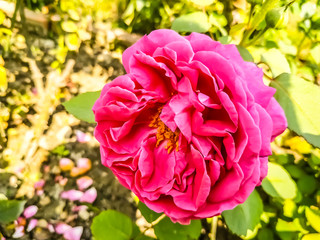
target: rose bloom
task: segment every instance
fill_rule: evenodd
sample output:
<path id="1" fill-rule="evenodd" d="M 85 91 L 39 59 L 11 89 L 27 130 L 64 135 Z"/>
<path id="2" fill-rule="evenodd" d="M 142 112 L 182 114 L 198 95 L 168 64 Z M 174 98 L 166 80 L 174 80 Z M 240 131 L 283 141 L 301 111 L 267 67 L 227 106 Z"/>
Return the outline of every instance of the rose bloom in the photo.
<path id="1" fill-rule="evenodd" d="M 270 142 L 286 129 L 287 123 L 282 109 L 273 97 L 276 90 L 263 84 L 263 71 L 253 63 L 243 61 L 235 45 L 223 45 L 202 34 L 194 33 L 184 37 L 171 30 L 157 30 L 143 37 L 123 53 L 123 63 L 127 74 L 119 77 L 105 85 L 93 108 L 96 122 L 95 136 L 100 143 L 102 163 L 110 168 L 124 186 L 132 190 L 144 204 L 156 212 L 164 212 L 172 221 L 187 224 L 192 219 L 199 219 L 219 215 L 222 211 L 231 209 L 244 202 L 254 189 L 267 174 L 268 157 L 271 153 Z"/>

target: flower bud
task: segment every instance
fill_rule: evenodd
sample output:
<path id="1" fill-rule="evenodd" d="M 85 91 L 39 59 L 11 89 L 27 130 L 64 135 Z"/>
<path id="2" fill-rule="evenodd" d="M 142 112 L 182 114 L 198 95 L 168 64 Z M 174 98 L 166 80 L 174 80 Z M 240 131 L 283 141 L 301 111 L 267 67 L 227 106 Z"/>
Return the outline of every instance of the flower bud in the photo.
<path id="1" fill-rule="evenodd" d="M 265 19 L 268 28 L 275 28 L 279 29 L 285 27 L 288 21 L 288 13 L 283 10 L 285 9 L 281 8 L 275 8 L 267 12 Z"/>
<path id="2" fill-rule="evenodd" d="M 268 11 L 265 18 L 267 26 L 271 28 L 275 28 L 279 21 L 280 21 L 281 17 L 281 11 L 280 13 L 279 9 L 273 9 L 269 11 Z"/>

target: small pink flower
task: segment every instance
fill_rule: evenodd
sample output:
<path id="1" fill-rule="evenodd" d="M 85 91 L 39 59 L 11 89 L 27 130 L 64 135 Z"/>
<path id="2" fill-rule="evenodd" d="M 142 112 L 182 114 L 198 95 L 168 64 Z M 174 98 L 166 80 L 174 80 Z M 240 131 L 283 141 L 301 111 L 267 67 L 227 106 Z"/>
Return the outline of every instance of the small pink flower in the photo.
<path id="1" fill-rule="evenodd" d="M 64 223 L 58 223 L 55 228 L 56 233 L 59 234 L 63 234 L 67 231 L 73 228 L 69 225 Z"/>
<path id="2" fill-rule="evenodd" d="M 20 225 L 25 226 L 26 224 L 26 218 L 24 217 L 18 217 L 18 219 L 14 221 L 15 225 Z"/>
<path id="3" fill-rule="evenodd" d="M 37 219 L 31 219 L 26 230 L 28 231 L 26 232 L 29 232 L 33 230 L 37 225 L 38 221 Z"/>
<path id="4" fill-rule="evenodd" d="M 74 167 L 74 163 L 71 159 L 67 158 L 61 158 L 59 162 L 59 166 L 62 171 L 69 171 Z"/>
<path id="5" fill-rule="evenodd" d="M 52 224 L 48 224 L 47 229 L 50 230 L 48 231 L 52 233 L 55 232 L 54 226 Z"/>
<path id="6" fill-rule="evenodd" d="M 93 182 L 92 178 L 91 178 L 88 176 L 84 176 L 78 179 L 77 180 L 77 185 L 80 190 L 84 190 L 91 186 Z"/>
<path id="7" fill-rule="evenodd" d="M 84 193 L 80 191 L 76 190 L 68 190 L 70 191 L 65 191 L 61 193 L 61 198 L 70 200 L 71 201 L 75 201 L 80 200 Z"/>
<path id="8" fill-rule="evenodd" d="M 85 192 L 84 193 L 80 200 L 80 202 L 82 202 L 93 203 L 95 200 L 97 196 L 97 190 L 93 187 L 89 189 Z"/>
<path id="9" fill-rule="evenodd" d="M 45 184 L 45 180 L 43 179 L 42 179 L 38 181 L 34 184 L 34 188 L 38 190 L 43 188 Z"/>
<path id="10" fill-rule="evenodd" d="M 91 160 L 87 158 L 79 158 L 77 161 L 77 167 L 79 168 L 90 169 L 91 167 Z"/>
<path id="11" fill-rule="evenodd" d="M 81 238 L 81 236 L 83 232 L 83 227 L 79 226 L 77 227 L 75 227 L 70 229 L 66 231 L 63 235 L 66 240 L 80 240 Z"/>
<path id="12" fill-rule="evenodd" d="M 38 209 L 38 207 L 34 205 L 32 205 L 30 206 L 25 209 L 23 214 L 27 219 L 32 217 L 37 213 Z"/>
<path id="13" fill-rule="evenodd" d="M 43 189 L 39 189 L 41 190 L 37 190 L 36 193 L 39 197 L 40 196 L 43 195 L 44 191 Z"/>
<path id="14" fill-rule="evenodd" d="M 73 168 L 72 169 L 70 173 L 71 176 L 74 177 L 78 176 L 85 173 L 91 169 L 92 165 L 91 160 L 87 158 L 81 158 L 77 160 L 77 166 Z"/>
<path id="15" fill-rule="evenodd" d="M 90 141 L 90 136 L 83 132 L 79 130 L 76 130 L 75 133 L 76 133 L 77 141 L 81 143 L 85 143 Z"/>
<path id="16" fill-rule="evenodd" d="M 81 205 L 79 206 L 73 206 L 71 210 L 74 212 L 78 212 L 82 210 L 86 210 L 88 207 L 85 205 Z"/>
<path id="17" fill-rule="evenodd" d="M 62 178 L 59 180 L 59 184 L 62 186 L 65 186 L 67 184 L 68 180 L 68 178 Z"/>
<path id="18" fill-rule="evenodd" d="M 20 238 L 25 235 L 24 230 L 24 226 L 17 226 L 15 229 L 15 231 L 13 235 L 11 236 L 14 238 Z"/>

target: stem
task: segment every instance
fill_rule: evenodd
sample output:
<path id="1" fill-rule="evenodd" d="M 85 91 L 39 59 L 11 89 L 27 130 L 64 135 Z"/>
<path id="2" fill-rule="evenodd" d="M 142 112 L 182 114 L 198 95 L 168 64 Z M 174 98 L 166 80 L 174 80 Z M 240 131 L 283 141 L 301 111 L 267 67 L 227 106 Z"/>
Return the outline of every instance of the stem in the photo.
<path id="1" fill-rule="evenodd" d="M 162 219 L 166 217 L 165 213 L 164 215 L 163 213 L 161 216 L 151 223 L 150 222 L 150 226 L 146 226 L 144 230 L 145 231 L 140 232 L 139 236 L 140 235 L 144 235 L 146 232 L 147 231 L 152 228 L 154 228 L 155 225 L 159 223 Z"/>
<path id="2" fill-rule="evenodd" d="M 303 44 L 303 43 L 307 37 L 307 36 L 309 32 L 308 30 L 307 34 L 306 32 L 303 38 L 302 38 L 297 48 L 296 60 L 297 59 L 299 59 L 299 56 L 302 49 L 301 48 Z"/>
<path id="3" fill-rule="evenodd" d="M 233 1 L 229 0 L 223 0 L 222 2 L 224 5 L 223 13 L 227 20 L 228 24 L 226 27 L 227 31 L 229 31 L 231 27 L 231 25 L 233 21 L 232 11 L 233 9 Z"/>
<path id="4" fill-rule="evenodd" d="M 242 43 L 243 48 L 244 47 L 248 47 L 247 46 L 251 45 L 259 39 L 260 39 L 260 38 L 268 29 L 267 27 L 265 28 L 261 31 L 255 36 L 254 37 L 253 39 L 249 40 L 246 42 Z"/>
<path id="5" fill-rule="evenodd" d="M 251 19 L 252 17 L 253 12 L 254 8 L 255 5 L 253 4 L 252 3 L 250 7 L 249 18 L 247 24 L 247 28 L 249 28 Z"/>
<path id="6" fill-rule="evenodd" d="M 249 28 L 245 31 L 242 39 L 240 43 L 241 46 L 246 46 L 247 44 L 246 42 L 247 40 L 259 25 L 264 19 L 267 12 L 273 8 L 278 4 L 278 0 L 266 0 L 263 4 L 260 10 L 256 13 L 252 19 L 252 20 L 249 25 Z"/>
<path id="7" fill-rule="evenodd" d="M 212 219 L 212 225 L 211 232 L 211 236 L 210 240 L 216 240 L 217 230 L 218 216 L 214 216 Z"/>
<path id="8" fill-rule="evenodd" d="M 17 13 L 20 8 L 21 0 L 17 0 L 15 8 L 14 13 L 11 19 L 11 29 L 13 29 L 15 24 L 16 20 Z"/>

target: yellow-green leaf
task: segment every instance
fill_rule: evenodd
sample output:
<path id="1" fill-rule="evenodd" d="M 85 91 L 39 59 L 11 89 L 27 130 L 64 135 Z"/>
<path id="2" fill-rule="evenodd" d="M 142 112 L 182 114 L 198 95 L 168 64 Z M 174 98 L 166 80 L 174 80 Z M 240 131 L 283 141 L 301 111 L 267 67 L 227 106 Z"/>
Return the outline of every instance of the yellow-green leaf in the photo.
<path id="1" fill-rule="evenodd" d="M 215 0 L 189 0 L 195 4 L 200 6 L 203 7 L 211 5 L 213 3 L 214 3 Z"/>
<path id="2" fill-rule="evenodd" d="M 320 211 L 319 209 L 315 209 L 307 207 L 305 211 L 305 214 L 307 219 L 310 224 L 316 231 L 320 233 Z"/>
<path id="3" fill-rule="evenodd" d="M 297 187 L 295 183 L 292 179 L 289 174 L 281 165 L 274 163 L 269 162 L 268 165 L 268 174 L 266 178 L 262 181 L 262 187 L 266 193 L 267 192 L 270 195 L 274 197 L 279 197 L 285 199 L 292 199 L 296 197 L 297 189 Z"/>
<path id="4" fill-rule="evenodd" d="M 305 235 L 304 235 L 302 239 L 300 240 L 320 240 L 320 233 L 313 233 Z"/>
<path id="5" fill-rule="evenodd" d="M 0 92 L 2 92 L 6 91 L 7 87 L 7 80 L 6 71 L 4 67 L 0 66 Z"/>
<path id="6" fill-rule="evenodd" d="M 183 15 L 175 19 L 172 24 L 172 29 L 178 32 L 207 32 L 211 26 L 209 22 L 207 14 L 206 14 L 202 12 L 194 12 L 194 13 Z"/>
<path id="7" fill-rule="evenodd" d="M 277 49 L 274 48 L 262 54 L 261 59 L 261 61 L 265 63 L 269 66 L 273 76 L 275 78 L 281 74 L 284 73 L 291 73 L 290 67 L 288 62 L 283 54 Z"/>
<path id="8" fill-rule="evenodd" d="M 64 31 L 67 32 L 75 32 L 77 31 L 77 27 L 75 23 L 72 21 L 66 21 L 62 22 L 61 26 Z"/>
<path id="9" fill-rule="evenodd" d="M 289 128 L 306 139 L 308 142 L 317 147 L 320 147 L 320 111 L 317 109 L 320 109 L 320 88 L 319 86 L 295 76 L 290 76 L 289 74 L 283 73 L 276 78 L 275 81 L 271 81 L 271 86 L 277 89 L 275 97 L 284 110 L 287 118 Z"/>
<path id="10" fill-rule="evenodd" d="M 66 45 L 70 51 L 77 51 L 79 47 L 80 43 L 78 35 L 75 33 L 70 34 L 66 35 L 65 41 L 66 39 Z"/>

